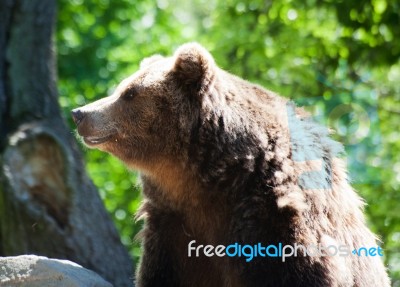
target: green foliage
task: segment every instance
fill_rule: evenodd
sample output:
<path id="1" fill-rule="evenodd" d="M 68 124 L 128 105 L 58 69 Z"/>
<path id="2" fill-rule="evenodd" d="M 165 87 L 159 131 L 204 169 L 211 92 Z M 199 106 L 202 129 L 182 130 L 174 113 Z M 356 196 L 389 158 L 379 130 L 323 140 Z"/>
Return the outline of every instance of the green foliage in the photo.
<path id="1" fill-rule="evenodd" d="M 400 145 L 398 127 L 400 120 L 400 66 L 399 62 L 400 46 L 399 13 L 400 4 L 398 0 L 344 1 L 319 0 L 245 1 L 232 0 L 222 1 L 195 0 L 190 2 L 169 0 L 143 1 L 124 0 L 72 1 L 60 0 L 57 36 L 60 102 L 67 118 L 71 109 L 109 94 L 120 80 L 135 71 L 143 58 L 155 53 L 170 55 L 181 43 L 194 40 L 202 43 L 211 51 L 222 68 L 262 85 L 309 107 L 319 121 L 329 125 L 337 131 L 335 137 L 345 144 L 351 176 L 355 187 L 369 204 L 366 209 L 369 224 L 373 230 L 382 236 L 386 256 L 394 286 L 400 286 L 400 175 Z M 85 150 L 88 171 L 99 189 L 102 197 L 120 232 L 123 240 L 135 257 L 139 255 L 138 245 L 131 240 L 140 228 L 140 224 L 134 224 L 132 217 L 139 205 L 140 198 L 136 174 L 130 173 L 115 159 L 98 151 Z"/>

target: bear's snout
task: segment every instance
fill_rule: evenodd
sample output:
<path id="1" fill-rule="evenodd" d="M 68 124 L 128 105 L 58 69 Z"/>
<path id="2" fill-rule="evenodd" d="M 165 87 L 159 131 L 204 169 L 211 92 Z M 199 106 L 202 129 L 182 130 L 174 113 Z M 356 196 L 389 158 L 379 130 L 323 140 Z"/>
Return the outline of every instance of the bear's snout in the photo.
<path id="1" fill-rule="evenodd" d="M 71 111 L 73 121 L 74 121 L 77 126 L 79 125 L 79 124 L 85 116 L 85 113 L 83 112 L 78 108 Z"/>
<path id="2" fill-rule="evenodd" d="M 113 139 L 116 143 L 115 138 L 117 133 L 117 129 L 107 121 L 105 117 L 98 111 L 96 111 L 87 106 L 77 108 L 71 111 L 72 118 L 77 127 L 77 133 L 81 136 L 83 141 L 87 146 L 92 147 L 109 142 Z"/>

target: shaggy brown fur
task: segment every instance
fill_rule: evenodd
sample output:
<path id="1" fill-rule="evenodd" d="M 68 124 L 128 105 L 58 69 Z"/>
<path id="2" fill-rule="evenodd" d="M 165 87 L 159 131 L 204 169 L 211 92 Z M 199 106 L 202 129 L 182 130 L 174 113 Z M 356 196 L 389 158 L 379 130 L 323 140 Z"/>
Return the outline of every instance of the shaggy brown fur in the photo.
<path id="1" fill-rule="evenodd" d="M 362 212 L 363 203 L 348 184 L 342 160 L 337 157 L 342 147 L 329 138 L 328 132 L 306 118 L 306 114 L 289 102 L 270 91 L 245 81 L 218 68 L 210 54 L 198 44 L 186 44 L 179 48 L 173 57 L 165 58 L 156 56 L 144 61 L 139 71 L 122 82 L 113 95 L 73 111 L 79 133 L 87 145 L 111 153 L 142 174 L 144 201 L 139 213 L 145 220 L 143 235 L 143 255 L 137 275 L 137 286 L 305 286 L 389 286 L 389 280 L 380 258 L 350 255 L 345 257 L 337 256 L 316 257 L 300 255 L 288 258 L 283 262 L 278 258 L 258 257 L 247 263 L 244 258 L 218 257 L 188 257 L 188 243 L 196 239 L 196 245 L 227 245 L 237 242 L 241 244 L 294 244 L 326 246 L 343 244 L 352 248 L 376 246 L 376 239 L 366 226 Z"/>

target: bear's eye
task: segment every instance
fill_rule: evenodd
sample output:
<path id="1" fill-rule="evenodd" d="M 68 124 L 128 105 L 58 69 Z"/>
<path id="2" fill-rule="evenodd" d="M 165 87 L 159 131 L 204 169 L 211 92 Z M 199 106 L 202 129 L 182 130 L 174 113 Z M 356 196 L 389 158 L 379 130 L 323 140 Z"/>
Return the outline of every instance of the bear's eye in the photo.
<path id="1" fill-rule="evenodd" d="M 130 100 L 134 98 L 137 93 L 135 88 L 130 88 L 126 90 L 122 93 L 120 97 L 125 100 Z"/>

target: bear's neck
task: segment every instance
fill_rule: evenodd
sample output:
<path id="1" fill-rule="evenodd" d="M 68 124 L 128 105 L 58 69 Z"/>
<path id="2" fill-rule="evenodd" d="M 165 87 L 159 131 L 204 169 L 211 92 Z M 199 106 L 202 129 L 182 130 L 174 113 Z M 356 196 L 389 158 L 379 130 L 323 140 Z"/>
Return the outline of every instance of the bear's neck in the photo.
<path id="1" fill-rule="evenodd" d="M 214 192 L 201 182 L 195 172 L 183 164 L 176 164 L 176 161 L 157 161 L 157 164 L 152 166 L 151 170 L 142 172 L 143 190 L 144 196 L 153 207 L 164 212 L 172 212 L 180 216 L 182 228 L 188 236 L 213 244 L 219 244 L 223 234 L 227 232 L 230 225 L 225 223 L 230 221 L 232 209 L 226 193 L 220 192 Z M 212 222 L 212 227 L 209 226 Z"/>
<path id="2" fill-rule="evenodd" d="M 199 198 L 196 194 L 202 189 L 201 185 L 190 169 L 183 162 L 176 158 L 172 159 L 162 159 L 158 158 L 156 162 L 149 161 L 139 166 L 136 164 L 133 168 L 138 169 L 145 178 L 151 182 L 153 191 L 149 191 L 145 196 L 153 197 L 153 193 L 157 197 L 156 201 L 163 200 L 171 206 L 175 206 L 178 210 L 183 206 L 193 205 L 194 206 L 200 204 L 198 201 Z"/>

